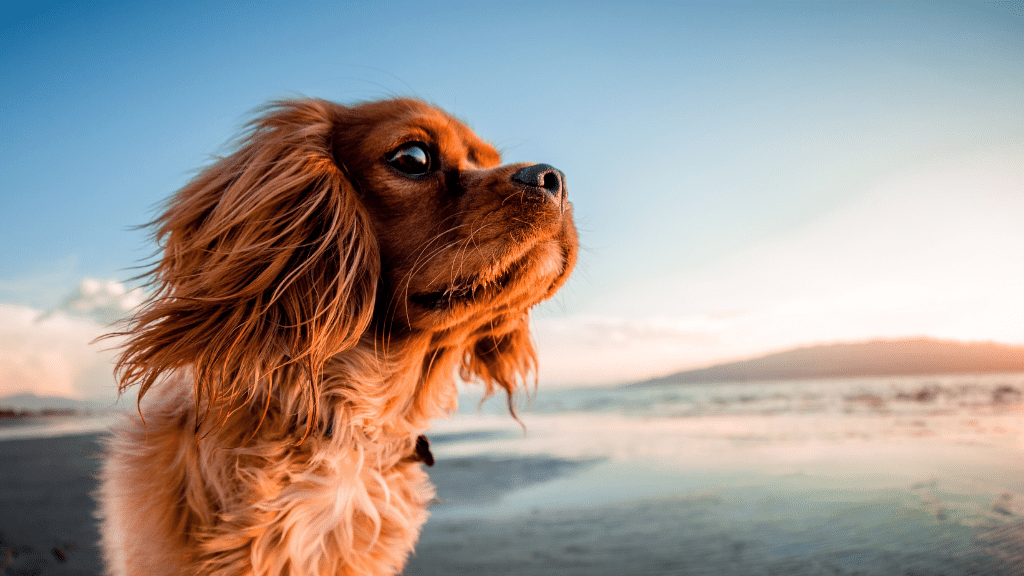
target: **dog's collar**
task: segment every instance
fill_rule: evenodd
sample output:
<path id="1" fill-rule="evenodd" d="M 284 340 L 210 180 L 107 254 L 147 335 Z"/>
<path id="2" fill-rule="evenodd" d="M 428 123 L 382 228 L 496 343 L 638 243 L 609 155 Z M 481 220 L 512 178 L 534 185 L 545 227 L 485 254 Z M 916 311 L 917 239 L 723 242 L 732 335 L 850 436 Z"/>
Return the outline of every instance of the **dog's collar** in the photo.
<path id="1" fill-rule="evenodd" d="M 415 461 L 421 461 L 429 467 L 434 465 L 435 460 L 430 450 L 429 442 L 425 435 L 419 435 L 417 438 L 414 453 L 411 458 Z"/>
<path id="2" fill-rule="evenodd" d="M 415 446 L 412 454 L 406 458 L 410 460 L 422 462 L 428 466 L 434 466 L 435 459 L 430 449 L 429 442 L 425 435 L 418 435 L 416 441 Z M 322 433 L 325 438 L 330 438 L 333 434 L 333 420 L 327 420 L 326 425 Z"/>
<path id="3" fill-rule="evenodd" d="M 434 465 L 435 459 L 430 449 L 429 441 L 424 434 L 417 437 L 413 453 L 408 458 L 413 461 L 417 461 L 422 462 L 429 467 Z M 333 432 L 333 422 L 329 421 L 323 433 L 324 437 L 330 437 Z"/>

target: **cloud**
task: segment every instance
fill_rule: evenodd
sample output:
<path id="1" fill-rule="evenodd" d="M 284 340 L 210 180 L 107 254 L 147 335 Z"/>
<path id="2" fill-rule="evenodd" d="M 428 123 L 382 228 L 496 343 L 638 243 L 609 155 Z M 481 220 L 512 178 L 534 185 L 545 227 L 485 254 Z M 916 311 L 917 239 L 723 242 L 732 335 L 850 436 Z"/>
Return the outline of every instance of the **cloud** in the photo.
<path id="1" fill-rule="evenodd" d="M 128 290 L 122 283 L 85 278 L 58 308 L 45 311 L 22 305 L 0 303 L 0 396 L 23 392 L 79 398 L 115 398 L 116 390 L 112 374 L 117 338 L 94 343 L 95 339 L 110 331 L 109 324 L 122 318 L 143 300 L 145 294 L 139 289 Z"/>
<path id="2" fill-rule="evenodd" d="M 141 288 L 127 289 L 124 284 L 113 280 L 103 281 L 91 278 L 84 278 L 73 292 L 65 298 L 61 304 L 56 308 L 47 312 L 41 319 L 44 319 L 58 312 L 62 312 L 66 314 L 91 318 L 104 324 L 110 324 L 123 318 L 146 299 L 146 294 Z"/>

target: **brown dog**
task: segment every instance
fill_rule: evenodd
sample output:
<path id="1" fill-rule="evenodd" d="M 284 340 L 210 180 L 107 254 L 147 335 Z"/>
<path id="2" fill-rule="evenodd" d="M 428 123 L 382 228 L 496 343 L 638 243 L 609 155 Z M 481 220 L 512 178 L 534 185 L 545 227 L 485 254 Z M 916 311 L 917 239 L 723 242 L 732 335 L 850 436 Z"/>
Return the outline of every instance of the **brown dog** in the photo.
<path id="1" fill-rule="evenodd" d="M 122 389 L 138 383 L 140 411 L 116 429 L 103 470 L 99 498 L 104 559 L 110 575 L 379 575 L 400 573 L 418 537 L 433 490 L 420 462 L 432 460 L 422 434 L 432 420 L 456 409 L 456 375 L 511 393 L 535 372 L 536 360 L 528 329 L 528 311 L 565 282 L 576 261 L 577 241 L 563 175 L 549 165 L 500 165 L 500 155 L 452 116 L 418 101 L 401 99 L 345 107 L 318 99 L 273 103 L 249 128 L 235 153 L 212 164 L 170 200 L 165 213 L 152 224 L 163 255 L 150 275 L 155 292 L 131 322 L 118 367 Z"/>

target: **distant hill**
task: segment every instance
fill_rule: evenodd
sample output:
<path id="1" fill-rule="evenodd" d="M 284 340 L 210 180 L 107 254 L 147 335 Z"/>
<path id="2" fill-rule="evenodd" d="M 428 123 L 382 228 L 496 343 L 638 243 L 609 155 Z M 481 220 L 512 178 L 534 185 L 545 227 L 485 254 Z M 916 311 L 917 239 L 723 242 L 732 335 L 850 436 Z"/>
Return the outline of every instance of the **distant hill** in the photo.
<path id="1" fill-rule="evenodd" d="M 822 345 L 799 348 L 748 360 L 726 363 L 700 369 L 679 372 L 666 376 L 635 383 L 627 386 L 649 386 L 684 383 L 734 382 L 842 377 L 858 377 L 1010 372 L 1024 372 L 1024 346 L 1012 346 L 993 343 L 966 343 L 923 339 L 891 340 Z"/>

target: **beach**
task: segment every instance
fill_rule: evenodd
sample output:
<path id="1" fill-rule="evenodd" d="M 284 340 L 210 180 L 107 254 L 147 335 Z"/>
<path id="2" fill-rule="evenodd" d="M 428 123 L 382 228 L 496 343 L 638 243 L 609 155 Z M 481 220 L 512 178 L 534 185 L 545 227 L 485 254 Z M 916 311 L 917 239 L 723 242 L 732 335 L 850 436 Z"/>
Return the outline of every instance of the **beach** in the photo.
<path id="1" fill-rule="evenodd" d="M 439 496 L 405 575 L 479 574 L 538 575 L 727 575 L 784 574 L 1010 576 L 1024 572 L 1024 390 L 1022 374 L 972 377 L 880 379 L 619 389 L 540 390 L 521 410 L 521 425 L 506 414 L 499 398 L 478 408 L 479 396 L 467 391 L 459 415 L 437 423 L 429 435 L 437 463 L 430 471 Z M 56 437 L 0 439 L 0 547 L 5 574 L 97 574 L 99 567 L 91 499 L 101 432 Z"/>

